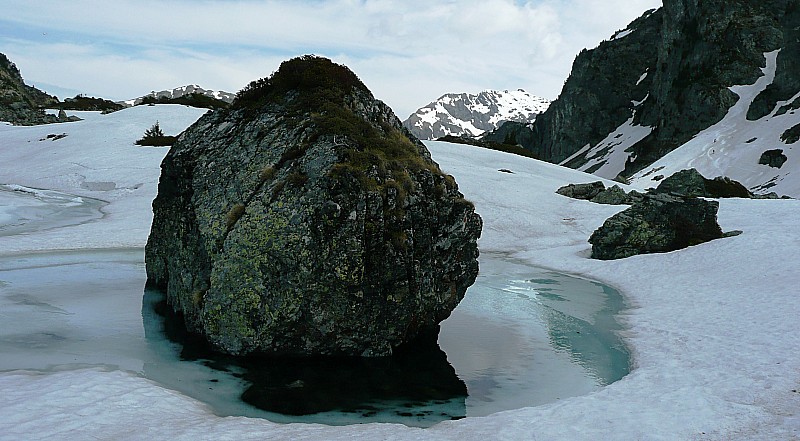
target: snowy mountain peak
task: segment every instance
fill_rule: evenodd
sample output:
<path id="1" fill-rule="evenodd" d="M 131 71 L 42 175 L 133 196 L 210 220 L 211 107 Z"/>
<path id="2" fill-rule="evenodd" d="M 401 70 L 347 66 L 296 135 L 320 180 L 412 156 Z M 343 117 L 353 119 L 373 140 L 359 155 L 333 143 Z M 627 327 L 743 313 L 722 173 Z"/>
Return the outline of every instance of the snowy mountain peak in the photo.
<path id="1" fill-rule="evenodd" d="M 203 88 L 197 85 L 186 85 L 169 90 L 153 91 L 146 95 L 121 102 L 126 105 L 131 106 L 139 104 L 147 97 L 172 99 L 195 93 L 215 98 L 226 102 L 231 103 L 235 97 L 235 94 L 230 92 L 209 90 Z"/>
<path id="2" fill-rule="evenodd" d="M 433 139 L 448 135 L 461 136 L 478 136 L 487 131 L 493 130 L 507 121 L 531 122 L 550 105 L 550 101 L 530 94 L 522 89 L 512 90 L 485 90 L 476 95 L 464 93 L 457 93 L 446 94 L 412 114 L 403 124 L 416 136 L 421 139 Z"/>

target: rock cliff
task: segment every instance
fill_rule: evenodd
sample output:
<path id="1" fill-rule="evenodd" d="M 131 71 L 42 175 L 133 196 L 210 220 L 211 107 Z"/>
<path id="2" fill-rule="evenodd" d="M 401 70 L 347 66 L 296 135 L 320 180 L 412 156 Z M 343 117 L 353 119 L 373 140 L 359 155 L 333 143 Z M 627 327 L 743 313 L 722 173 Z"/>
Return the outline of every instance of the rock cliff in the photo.
<path id="1" fill-rule="evenodd" d="M 273 76 L 249 84 L 230 108 L 208 113 L 181 135 L 163 162 L 158 195 L 153 204 L 155 218 L 146 249 L 148 282 L 166 289 L 167 301 L 183 316 L 188 329 L 203 336 L 219 350 L 233 354 L 355 355 L 381 356 L 421 334 L 434 331 L 464 296 L 478 274 L 476 241 L 483 226 L 471 203 L 464 199 L 452 177 L 444 174 L 417 138 L 410 136 L 390 109 L 375 98 L 350 70 L 319 57 L 307 56 L 284 62 Z"/>
<path id="2" fill-rule="evenodd" d="M 57 117 L 50 115 L 46 115 L 42 109 L 47 106 L 53 105 L 58 102 L 57 98 L 51 96 L 31 86 L 26 85 L 17 67 L 4 54 L 0 54 L 0 121 L 8 122 L 19 125 L 31 125 L 49 123 L 58 121 Z"/>
<path id="3" fill-rule="evenodd" d="M 586 145 L 596 146 L 610 133 L 630 119 L 633 114 L 633 102 L 642 102 L 646 97 L 651 87 L 652 77 L 650 73 L 656 65 L 655 57 L 663 14 L 661 10 L 649 11 L 611 39 L 603 42 L 594 50 L 583 50 L 578 54 L 560 95 L 530 126 L 516 127 L 517 131 L 528 132 L 517 134 L 517 141 L 541 159 L 557 163 L 564 161 Z M 576 162 L 570 166 L 576 167 L 582 163 Z"/>
<path id="4" fill-rule="evenodd" d="M 528 132 L 517 136 L 521 143 L 539 158 L 610 178 L 618 175 L 631 176 L 720 121 L 740 98 L 730 87 L 753 84 L 764 74 L 765 54 L 779 49 L 775 78 L 746 109 L 749 121 L 761 119 L 781 106 L 776 115 L 800 109 L 800 78 L 797 74 L 800 59 L 800 2 L 793 0 L 756 1 L 752 0 L 665 0 L 662 8 L 647 13 L 594 49 L 582 51 L 576 58 L 571 72 L 558 99 L 529 127 L 517 128 Z"/>

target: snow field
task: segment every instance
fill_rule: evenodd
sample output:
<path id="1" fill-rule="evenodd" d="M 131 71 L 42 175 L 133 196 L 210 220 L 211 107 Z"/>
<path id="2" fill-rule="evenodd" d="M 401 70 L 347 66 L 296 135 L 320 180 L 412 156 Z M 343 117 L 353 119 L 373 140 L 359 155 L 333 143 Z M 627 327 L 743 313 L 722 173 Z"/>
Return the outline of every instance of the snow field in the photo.
<path id="1" fill-rule="evenodd" d="M 281 425 L 258 419 L 216 416 L 203 404 L 128 372 L 94 367 L 82 369 L 56 368 L 47 372 L 0 372 L 0 439 L 265 439 L 520 440 L 787 440 L 800 438 L 800 378 L 800 346 L 798 250 L 800 246 L 800 202 L 793 200 L 722 200 L 719 217 L 723 230 L 743 230 L 744 234 L 669 253 L 634 257 L 616 261 L 589 260 L 588 236 L 608 217 L 624 208 L 574 200 L 554 194 L 561 185 L 598 180 L 596 176 L 529 159 L 464 145 L 427 142 L 434 158 L 446 172 L 453 174 L 466 197 L 474 202 L 486 225 L 479 245 L 482 251 L 502 252 L 539 266 L 601 281 L 619 289 L 630 305 L 621 318 L 626 327 L 622 333 L 633 354 L 633 371 L 627 377 L 594 393 L 537 407 L 518 409 L 483 417 L 444 422 L 426 430 L 382 423 L 339 427 L 297 424 Z M 177 132 L 203 113 L 177 106 L 157 106 L 123 110 L 102 124 L 93 121 L 27 128 L 0 125 L 0 183 L 50 189 L 107 200 L 106 216 L 100 221 L 38 234 L 0 238 L 2 253 L 79 247 L 94 248 L 144 245 L 152 216 L 149 205 L 155 195 L 159 162 L 167 150 L 148 150 L 131 145 L 157 118 L 169 135 Z M 115 182 L 112 190 L 87 190 L 85 182 Z M 57 141 L 36 141 L 53 131 L 68 131 L 68 137 Z M 513 174 L 497 172 L 508 168 Z"/>

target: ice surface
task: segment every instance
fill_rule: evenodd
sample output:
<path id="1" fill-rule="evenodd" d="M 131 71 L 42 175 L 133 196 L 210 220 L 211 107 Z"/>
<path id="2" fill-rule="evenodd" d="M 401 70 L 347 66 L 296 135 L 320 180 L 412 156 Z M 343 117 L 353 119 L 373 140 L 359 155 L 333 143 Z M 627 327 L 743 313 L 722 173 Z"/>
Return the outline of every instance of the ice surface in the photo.
<path id="1" fill-rule="evenodd" d="M 435 159 L 457 180 L 466 197 L 474 202 L 486 225 L 479 244 L 483 252 L 500 251 L 528 263 L 599 280 L 619 289 L 632 307 L 623 314 L 625 340 L 633 352 L 634 370 L 627 377 L 595 392 L 549 404 L 439 424 L 427 430 L 383 423 L 340 427 L 307 424 L 274 424 L 261 419 L 216 416 L 206 405 L 131 372 L 94 368 L 47 373 L 23 370 L 0 373 L 0 439 L 307 439 L 484 440 L 488 439 L 651 440 L 787 440 L 800 438 L 800 383 L 800 346 L 798 250 L 800 246 L 800 202 L 793 200 L 721 200 L 719 219 L 724 230 L 743 229 L 742 235 L 718 240 L 674 252 L 633 257 L 616 261 L 591 261 L 587 238 L 604 220 L 624 207 L 603 206 L 562 197 L 554 191 L 567 183 L 595 181 L 595 176 L 528 159 L 479 148 L 435 142 L 428 143 Z M 157 118 L 165 128 L 188 124 L 197 116 L 180 107 L 156 107 L 116 112 L 108 124 L 80 130 L 94 121 L 31 128 L 0 126 L 0 164 L 14 164 L 0 169 L 0 181 L 95 198 L 104 193 L 83 189 L 79 173 L 91 181 L 114 182 L 130 191 L 109 194 L 109 216 L 91 224 L 98 235 L 77 241 L 78 246 L 114 247 L 145 242 L 151 214 L 147 208 L 154 195 L 159 161 L 165 150 L 138 150 L 130 144 Z M 61 233 L 0 238 L 2 252 L 70 247 L 86 231 L 77 226 L 60 229 Z M 69 130 L 69 137 L 46 144 L 36 144 L 43 134 Z M 686 162 L 665 162 L 665 166 L 682 167 Z M 515 174 L 497 172 L 504 167 Z M 131 190 L 138 181 L 145 186 Z"/>
<path id="2" fill-rule="evenodd" d="M 33 189 L 16 185 L 0 185 L 0 237 L 13 235 L 31 231 L 45 231 L 71 225 L 79 225 L 103 218 L 102 207 L 106 205 L 104 201 L 47 190 Z"/>
<path id="3" fill-rule="evenodd" d="M 560 399 L 587 394 L 619 379 L 628 372 L 628 355 L 614 334 L 619 328 L 611 315 L 623 309 L 620 295 L 601 285 L 513 262 L 493 253 L 484 253 L 481 257 L 481 274 L 462 302 L 442 325 L 438 341 L 459 376 L 467 385 L 470 394 L 467 398 L 467 416 L 485 416 L 496 412 L 552 402 Z"/>
<path id="4" fill-rule="evenodd" d="M 165 334 L 163 320 L 156 312 L 156 304 L 163 299 L 163 293 L 144 289 L 145 276 L 142 249 L 111 249 L 30 253 L 0 258 L 0 372 L 22 370 L 50 373 L 94 367 L 134 373 L 210 405 L 216 414 L 258 417 L 277 422 L 318 422 L 341 425 L 374 421 L 393 422 L 426 427 L 451 417 L 480 416 L 589 393 L 628 374 L 627 354 L 613 333 L 618 327 L 610 316 L 621 309 L 620 295 L 606 294 L 604 286 L 504 260 L 503 256 L 484 254 L 481 260 L 484 271 L 461 304 L 442 325 L 440 348 L 447 353 L 451 367 L 440 350 L 441 362 L 422 363 L 412 358 L 413 370 L 403 361 L 394 364 L 412 379 L 415 369 L 449 369 L 451 381 L 465 381 L 469 397 L 460 392 L 450 400 L 418 388 L 419 381 L 393 381 L 382 377 L 386 362 L 371 368 L 355 365 L 368 381 L 350 380 L 346 386 L 366 390 L 374 386 L 372 379 L 382 379 L 384 394 L 372 393 L 373 403 L 327 398 L 341 383 L 297 394 L 297 398 L 313 396 L 322 401 L 315 406 L 355 406 L 348 412 L 334 410 L 301 417 L 265 412 L 242 401 L 240 397 L 245 390 L 282 387 L 283 367 L 237 364 L 225 357 L 173 340 L 175 331 Z M 288 382 L 301 379 L 311 386 L 321 379 L 305 365 L 302 373 L 293 373 Z M 352 366 L 328 363 L 321 372 L 327 375 Z M 417 387 L 415 394 L 389 388 L 404 385 Z M 261 379 L 263 371 L 274 375 L 276 379 Z M 356 399 L 368 399 L 366 392 Z"/>

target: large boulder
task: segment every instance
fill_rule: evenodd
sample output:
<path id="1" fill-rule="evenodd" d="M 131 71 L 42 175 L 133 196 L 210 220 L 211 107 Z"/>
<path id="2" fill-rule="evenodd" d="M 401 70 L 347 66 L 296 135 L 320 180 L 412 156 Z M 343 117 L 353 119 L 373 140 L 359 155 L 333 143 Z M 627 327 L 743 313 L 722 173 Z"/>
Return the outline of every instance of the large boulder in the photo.
<path id="1" fill-rule="evenodd" d="M 597 194 L 596 196 L 591 199 L 591 202 L 608 205 L 631 205 L 639 201 L 643 198 L 642 194 L 634 190 L 627 193 L 620 187 L 617 184 Z"/>
<path id="2" fill-rule="evenodd" d="M 759 164 L 764 165 L 771 167 L 780 169 L 783 165 L 788 159 L 788 158 L 784 153 L 782 149 L 774 149 L 763 152 L 759 159 Z"/>
<path id="3" fill-rule="evenodd" d="M 717 221 L 718 202 L 695 198 L 680 197 L 663 194 L 647 195 L 638 203 L 606 220 L 604 224 L 593 233 L 589 240 L 592 245 L 592 258 L 604 260 L 618 259 L 640 254 L 669 252 L 722 237 L 723 233 Z"/>
<path id="4" fill-rule="evenodd" d="M 284 62 L 275 74 L 246 86 L 230 108 L 207 113 L 181 135 L 163 161 L 158 195 L 153 204 L 154 221 L 146 249 L 147 282 L 165 289 L 168 303 L 183 316 L 187 329 L 205 337 L 216 349 L 230 354 L 327 355 L 383 356 L 420 335 L 433 333 L 459 302 L 478 274 L 477 245 L 482 223 L 472 204 L 463 198 L 453 178 L 442 172 L 422 143 L 408 133 L 388 107 L 376 99 L 349 69 L 319 57 L 307 56 Z"/>
<path id="5" fill-rule="evenodd" d="M 720 198 L 728 198 L 732 197 L 747 198 L 752 198 L 752 193 L 740 183 L 727 177 L 717 177 L 713 179 L 707 179 L 695 169 L 693 168 L 680 171 L 663 180 L 655 190 L 657 192 L 685 196 Z"/>
<path id="6" fill-rule="evenodd" d="M 555 193 L 571 198 L 583 200 L 588 200 L 595 203 L 609 205 L 631 205 L 639 201 L 643 198 L 642 194 L 634 190 L 627 193 L 617 185 L 608 188 L 600 181 L 581 184 L 569 184 L 558 189 Z"/>
<path id="7" fill-rule="evenodd" d="M 605 190 L 605 186 L 602 181 L 591 182 L 593 183 L 571 184 L 563 186 L 556 190 L 556 193 L 571 198 L 585 200 L 590 200 L 592 199 Z"/>

